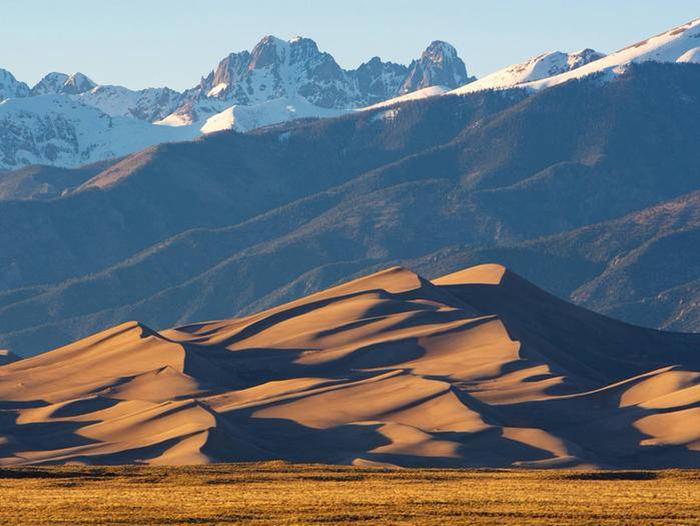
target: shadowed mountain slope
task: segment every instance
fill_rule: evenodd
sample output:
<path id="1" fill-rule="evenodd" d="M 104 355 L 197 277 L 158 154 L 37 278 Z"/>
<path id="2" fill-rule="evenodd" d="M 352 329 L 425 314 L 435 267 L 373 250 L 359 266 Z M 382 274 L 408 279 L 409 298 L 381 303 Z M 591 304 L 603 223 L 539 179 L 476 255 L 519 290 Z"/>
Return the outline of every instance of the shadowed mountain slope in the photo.
<path id="1" fill-rule="evenodd" d="M 0 200 L 25 199 L 51 199 L 59 196 L 65 192 L 77 187 L 117 162 L 117 160 L 109 160 L 72 169 L 41 165 L 35 165 L 9 172 L 0 172 Z"/>
<path id="2" fill-rule="evenodd" d="M 358 465 L 532 467 L 592 466 L 603 467 L 699 467 L 700 433 L 694 423 L 700 402 L 700 336 L 657 332 L 620 323 L 558 300 L 498 265 L 482 265 L 429 281 L 403 268 L 394 267 L 248 317 L 195 324 L 158 332 L 136 322 L 123 324 L 51 352 L 0 367 L 0 465 L 76 462 L 103 464 L 130 463 L 176 464 L 276 459 Z"/>
<path id="3" fill-rule="evenodd" d="M 547 289 L 576 303 L 617 318 L 649 326 L 680 331 L 696 331 L 700 324 L 700 300 L 698 242 L 700 238 L 700 193 L 694 192 L 676 199 L 612 220 L 540 239 L 496 247 L 477 248 L 465 246 L 448 247 L 410 262 L 410 266 L 431 276 L 462 267 L 496 259 L 510 265 L 517 265 L 519 272 L 538 283 L 547 283 Z"/>

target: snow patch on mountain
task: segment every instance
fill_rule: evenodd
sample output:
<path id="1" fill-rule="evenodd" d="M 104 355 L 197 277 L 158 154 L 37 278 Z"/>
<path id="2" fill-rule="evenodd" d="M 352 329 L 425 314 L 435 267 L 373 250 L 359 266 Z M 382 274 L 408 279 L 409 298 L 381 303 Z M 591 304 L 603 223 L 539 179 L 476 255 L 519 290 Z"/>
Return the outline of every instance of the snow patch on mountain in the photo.
<path id="1" fill-rule="evenodd" d="M 213 87 L 212 89 L 207 92 L 207 96 L 210 97 L 215 97 L 226 90 L 228 86 L 228 84 L 224 82 L 222 82 Z"/>
<path id="2" fill-rule="evenodd" d="M 375 104 L 361 109 L 361 111 L 373 110 L 379 108 L 388 107 L 408 101 L 418 100 L 441 95 L 447 93 L 451 90 L 444 86 L 431 86 L 416 91 Z"/>
<path id="3" fill-rule="evenodd" d="M 524 62 L 506 67 L 476 81 L 454 90 L 453 94 L 464 94 L 489 89 L 499 89 L 511 87 L 524 83 L 550 77 L 562 73 L 574 70 L 604 57 L 605 55 L 591 49 L 585 49 L 574 53 L 566 53 L 558 51 L 545 53 L 529 59 Z"/>
<path id="4" fill-rule="evenodd" d="M 696 47 L 689 50 L 679 57 L 675 62 L 682 63 L 689 63 L 700 64 L 700 47 Z"/>
<path id="5" fill-rule="evenodd" d="M 337 117 L 353 110 L 318 107 L 301 97 L 293 97 L 291 98 L 279 98 L 252 105 L 234 105 L 208 118 L 199 130 L 205 134 L 225 130 L 234 130 L 243 132 L 270 125 L 305 118 L 322 118 Z"/>
<path id="6" fill-rule="evenodd" d="M 70 76 L 64 83 L 61 93 L 76 95 L 87 91 L 97 86 L 96 83 L 83 74 L 78 72 Z"/>

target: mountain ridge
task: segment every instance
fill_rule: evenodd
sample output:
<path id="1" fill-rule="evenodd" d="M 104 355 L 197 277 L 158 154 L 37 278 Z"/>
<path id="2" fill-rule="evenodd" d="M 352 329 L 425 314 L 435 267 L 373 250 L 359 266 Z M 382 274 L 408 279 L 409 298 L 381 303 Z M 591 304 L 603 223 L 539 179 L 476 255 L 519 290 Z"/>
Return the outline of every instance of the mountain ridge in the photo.
<path id="1" fill-rule="evenodd" d="M 243 131 L 300 118 L 334 117 L 350 111 L 440 83 L 452 88 L 470 80 L 463 63 L 452 46 L 440 41 L 432 42 L 419 59 L 406 66 L 381 61 L 377 57 L 353 70 L 342 70 L 330 54 L 321 51 L 313 40 L 300 37 L 287 41 L 267 35 L 252 50 L 229 54 L 196 86 L 180 93 L 166 87 L 135 90 L 113 85 L 97 85 L 84 74 L 49 73 L 31 89 L 3 70 L 0 79 L 0 104 L 4 98 L 13 106 L 22 106 L 18 112 L 4 107 L 4 136 L 0 148 L 0 169 L 11 169 L 33 164 L 45 164 L 68 167 L 91 163 L 133 152 L 151 145 L 176 140 L 191 140 L 203 134 L 229 129 Z M 79 136 L 82 128 L 100 129 L 105 121 L 116 130 L 111 136 L 82 146 L 76 138 L 68 145 L 60 135 Z M 49 112 L 41 97 L 66 97 L 55 107 Z"/>
<path id="2" fill-rule="evenodd" d="M 46 114 L 40 103 L 35 110 L 25 107 L 24 113 L 8 116 L 5 123 L 6 135 L 0 148 L 0 169 L 13 169 L 32 164 L 47 164 L 65 167 L 101 161 L 116 152 L 129 153 L 149 145 L 176 140 L 191 140 L 203 134 L 232 129 L 242 132 L 295 119 L 335 117 L 355 110 L 387 103 L 396 104 L 408 99 L 441 95 L 447 93 L 466 94 L 485 89 L 507 89 L 518 87 L 534 91 L 588 75 L 598 75 L 601 79 L 612 78 L 633 63 L 647 60 L 695 64 L 700 52 L 695 40 L 700 22 L 695 20 L 607 56 L 588 48 L 574 53 L 551 52 L 534 57 L 523 63 L 510 66 L 476 81 L 468 75 L 465 65 L 451 45 L 434 40 L 421 55 L 407 66 L 382 61 L 377 56 L 353 70 L 342 70 L 330 54 L 321 51 L 312 39 L 300 37 L 285 41 L 270 35 L 262 39 L 252 50 L 229 54 L 196 86 L 181 93 L 167 88 L 132 90 L 119 86 L 97 86 L 83 74 L 50 73 L 32 89 L 5 72 L 0 85 L 0 99 L 44 94 L 68 97 L 62 114 Z M 53 129 L 79 136 L 81 127 L 99 128 L 101 122 L 114 117 L 132 119 L 157 125 L 152 127 L 142 126 L 143 139 L 119 144 L 115 137 L 90 146 L 95 154 L 89 155 L 74 145 L 69 147 L 54 138 Z M 132 122 L 114 136 L 134 135 Z M 99 115 L 71 105 L 70 100 L 99 111 Z M 72 124 L 90 114 L 90 123 Z M 183 128 L 173 133 L 168 127 Z"/>
<path id="3" fill-rule="evenodd" d="M 603 80 L 613 78 L 623 72 L 630 65 L 648 61 L 659 62 L 672 62 L 692 63 L 697 56 L 696 50 L 700 44 L 700 17 L 686 23 L 631 45 L 605 56 L 591 56 L 592 60 L 583 61 L 573 68 L 566 68 L 562 71 L 555 71 L 553 75 L 536 78 L 519 77 L 512 75 L 508 79 L 508 68 L 493 75 L 489 81 L 457 88 L 453 93 L 464 94 L 481 89 L 494 89 L 517 86 L 530 90 L 540 90 L 595 74 Z M 519 66 L 525 70 L 531 61 Z"/>

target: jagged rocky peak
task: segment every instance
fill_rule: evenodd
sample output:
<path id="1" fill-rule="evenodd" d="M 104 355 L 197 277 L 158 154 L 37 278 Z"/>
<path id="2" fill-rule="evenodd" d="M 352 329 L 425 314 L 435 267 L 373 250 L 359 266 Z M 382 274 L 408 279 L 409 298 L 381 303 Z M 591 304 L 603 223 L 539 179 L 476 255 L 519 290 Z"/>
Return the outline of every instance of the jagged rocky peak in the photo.
<path id="1" fill-rule="evenodd" d="M 348 109 L 364 107 L 416 90 L 437 85 L 452 87 L 459 86 L 469 81 L 464 64 L 451 45 L 439 41 L 433 42 L 418 60 L 413 61 L 410 67 L 381 60 L 375 57 L 353 70 L 343 70 L 329 53 L 321 51 L 314 40 L 300 36 L 287 40 L 269 35 L 262 38 L 251 51 L 242 51 L 229 54 L 195 87 L 184 93 L 178 107 L 160 122 L 178 126 L 200 122 L 235 105 L 252 105 L 265 104 L 275 100 L 287 99 L 291 105 L 310 104 L 321 109 Z"/>
<path id="2" fill-rule="evenodd" d="M 63 86 L 62 92 L 68 94 L 80 94 L 94 88 L 97 84 L 85 75 L 79 72 L 76 72 L 67 79 Z"/>
<path id="3" fill-rule="evenodd" d="M 201 80 L 200 87 L 208 89 L 207 96 L 220 97 L 226 95 L 226 88 L 241 80 L 248 68 L 250 61 L 250 53 L 246 51 L 230 53 L 229 55 L 220 61 L 215 70 L 211 72 L 208 76 Z"/>
<path id="4" fill-rule="evenodd" d="M 23 82 L 17 80 L 11 72 L 0 68 L 0 101 L 11 98 L 25 97 L 28 96 L 30 91 L 28 86 Z"/>
<path id="5" fill-rule="evenodd" d="M 388 62 L 383 62 L 379 57 L 375 56 L 370 60 L 360 65 L 355 72 L 359 91 L 367 96 L 367 105 L 372 104 L 395 97 L 399 92 L 399 90 L 408 73 L 408 68 L 404 65 Z"/>
<path id="6" fill-rule="evenodd" d="M 43 77 L 31 90 L 31 95 L 60 94 L 65 94 L 74 95 L 86 92 L 96 87 L 95 83 L 85 75 L 79 72 L 69 75 L 59 72 L 51 72 Z"/>
<path id="7" fill-rule="evenodd" d="M 273 65 L 286 60 L 286 52 L 288 48 L 288 43 L 271 35 L 269 35 L 262 38 L 256 45 L 251 52 L 251 58 L 249 64 L 249 69 L 259 69 Z"/>
<path id="8" fill-rule="evenodd" d="M 399 94 L 407 93 L 431 86 L 441 85 L 453 88 L 466 84 L 472 79 L 468 76 L 465 64 L 459 57 L 455 48 L 449 43 L 437 40 L 431 43 L 418 60 L 414 60 L 409 67 L 407 76 L 400 89 Z"/>
<path id="9" fill-rule="evenodd" d="M 302 96 L 312 103 L 322 107 L 345 107 L 353 105 L 354 86 L 352 78 L 338 65 L 330 54 L 320 51 L 313 40 L 301 37 L 296 37 L 288 41 L 269 35 L 263 38 L 252 50 L 233 53 L 224 58 L 210 74 L 204 78 L 191 94 L 200 99 L 209 97 L 237 104 L 253 104 L 278 98 Z"/>
<path id="10" fill-rule="evenodd" d="M 290 65 L 294 65 L 318 58 L 321 55 L 331 56 L 320 52 L 316 43 L 311 39 L 297 36 L 287 42 L 272 35 L 267 35 L 252 49 L 250 67 L 252 69 L 258 69 L 273 65 L 280 63 L 286 63 Z"/>
<path id="11" fill-rule="evenodd" d="M 67 74 L 59 72 L 52 72 L 45 75 L 32 89 L 30 94 L 34 95 L 55 94 L 60 92 L 62 87 L 69 78 Z"/>
<path id="12" fill-rule="evenodd" d="M 294 78 L 282 79 L 288 82 L 292 82 L 296 79 L 306 77 L 310 80 L 326 81 L 331 80 L 346 81 L 344 72 L 329 53 L 320 51 L 315 41 L 311 39 L 297 36 L 289 41 L 285 41 L 271 35 L 264 38 L 252 49 L 249 70 L 255 70 L 267 68 L 274 70 L 278 69 L 283 65 L 291 69 L 291 74 Z M 284 72 L 280 72 L 280 77 L 284 76 Z"/>

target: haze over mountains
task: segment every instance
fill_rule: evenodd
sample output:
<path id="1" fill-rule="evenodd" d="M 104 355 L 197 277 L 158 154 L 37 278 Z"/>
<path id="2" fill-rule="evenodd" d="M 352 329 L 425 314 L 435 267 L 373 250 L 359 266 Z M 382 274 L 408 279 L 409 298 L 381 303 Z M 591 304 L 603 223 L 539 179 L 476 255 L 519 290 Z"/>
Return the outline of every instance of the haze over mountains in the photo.
<path id="1" fill-rule="evenodd" d="M 246 318 L 194 324 L 158 332 L 136 322 L 125 323 L 55 351 L 0 367 L 2 431 L 0 465 L 76 462 L 91 464 L 139 463 L 172 464 L 267 460 L 364 465 L 474 467 L 541 467 L 659 468 L 700 466 L 700 429 L 694 424 L 700 402 L 700 336 L 657 332 L 620 323 L 558 300 L 498 265 L 484 265 L 429 281 L 405 269 L 394 267 Z"/>
<path id="2" fill-rule="evenodd" d="M 393 264 L 404 264 L 429 278 L 477 263 L 500 261 L 555 294 L 627 321 L 652 327 L 700 331 L 695 205 L 700 183 L 700 136 L 699 65 L 683 59 L 700 43 L 698 20 L 632 47 L 639 55 L 624 50 L 596 60 L 589 52 L 552 59 L 553 64 L 580 64 L 570 72 L 555 68 L 552 79 L 604 61 L 602 71 L 532 89 L 533 76 L 519 77 L 526 88 L 483 89 L 463 95 L 426 96 L 414 91 L 388 104 L 334 118 L 291 122 L 246 133 L 222 132 L 190 142 L 163 144 L 120 159 L 72 170 L 35 167 L 0 175 L 0 269 L 0 346 L 25 357 L 135 318 L 155 329 L 255 312 Z M 217 80 L 214 73 L 201 91 Z M 397 94 L 405 83 L 394 83 Z"/>

